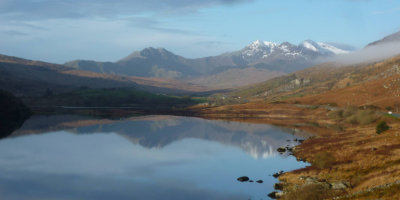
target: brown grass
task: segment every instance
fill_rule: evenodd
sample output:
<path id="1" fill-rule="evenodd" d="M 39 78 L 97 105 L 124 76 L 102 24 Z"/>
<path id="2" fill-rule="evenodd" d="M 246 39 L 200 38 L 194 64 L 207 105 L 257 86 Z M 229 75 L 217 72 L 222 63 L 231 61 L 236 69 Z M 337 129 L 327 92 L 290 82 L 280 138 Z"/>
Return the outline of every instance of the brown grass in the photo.
<path id="1" fill-rule="evenodd" d="M 314 157 L 312 164 L 320 169 L 323 169 L 332 167 L 333 163 L 335 162 L 335 158 L 334 157 L 331 153 L 324 151 L 322 152 L 318 152 Z"/>
<path id="2" fill-rule="evenodd" d="M 258 122 L 290 126 L 310 131 L 317 136 L 306 141 L 297 147 L 294 153 L 296 156 L 314 164 L 313 166 L 287 173 L 279 177 L 281 181 L 286 182 L 288 194 L 286 199 L 315 198 L 321 198 L 307 191 L 314 190 L 319 191 L 319 188 L 304 188 L 304 181 L 300 177 L 305 176 L 316 177 L 327 182 L 344 181 L 351 185 L 344 192 L 350 194 L 361 192 L 363 196 L 355 199 L 400 199 L 399 194 L 393 192 L 400 188 L 396 186 L 376 192 L 368 193 L 369 189 L 390 183 L 400 181 L 400 120 L 381 116 L 378 111 L 390 106 L 394 112 L 400 112 L 400 73 L 384 74 L 395 65 L 400 65 L 400 56 L 383 62 L 365 66 L 341 69 L 335 68 L 312 68 L 296 73 L 297 77 L 308 78 L 312 81 L 312 85 L 286 92 L 272 94 L 266 101 L 253 100 L 250 104 L 232 105 L 232 110 L 227 111 L 226 107 L 206 108 L 200 112 L 206 116 L 216 118 L 221 116 L 233 119 L 250 121 L 249 117 Z M 391 128 L 383 134 L 376 134 L 376 121 L 384 118 Z M 330 111 L 323 105 L 334 104 L 339 107 L 339 111 Z M 321 105 L 314 109 L 300 108 L 303 105 Z M 317 152 L 327 152 L 320 158 L 316 157 Z M 280 104 L 267 104 L 268 101 L 280 101 Z M 335 160 L 327 162 L 323 160 L 332 156 Z M 333 87 L 325 87 L 328 85 L 333 83 Z M 318 124 L 318 126 L 310 126 L 310 124 Z M 303 98 L 300 94 L 307 94 Z"/>
<path id="3" fill-rule="evenodd" d="M 281 199 L 283 200 L 316 200 L 329 199 L 335 196 L 335 193 L 325 186 L 321 184 L 307 184 L 309 185 L 304 185 L 297 189 L 289 192 Z"/>

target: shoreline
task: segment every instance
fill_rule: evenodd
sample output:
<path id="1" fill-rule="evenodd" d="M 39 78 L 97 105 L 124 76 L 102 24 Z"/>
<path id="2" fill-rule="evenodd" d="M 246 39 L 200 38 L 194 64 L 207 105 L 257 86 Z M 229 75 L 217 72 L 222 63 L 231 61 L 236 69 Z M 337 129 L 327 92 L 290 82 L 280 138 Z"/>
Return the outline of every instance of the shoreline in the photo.
<path id="1" fill-rule="evenodd" d="M 282 174 L 279 178 L 279 184 L 284 195 L 283 199 L 306 199 L 310 198 L 361 199 L 369 198 L 390 199 L 400 199 L 400 194 L 395 193 L 400 186 L 400 120 L 383 117 L 390 125 L 391 129 L 379 135 L 375 132 L 375 123 L 364 125 L 345 124 L 344 127 L 338 127 L 337 122 L 327 116 L 333 109 L 322 106 L 317 108 L 290 104 L 273 104 L 253 102 L 239 105 L 230 105 L 215 107 L 197 107 L 192 109 L 201 117 L 211 119 L 226 119 L 245 122 L 262 123 L 301 129 L 315 135 L 295 147 L 293 154 L 298 160 L 303 160 L 311 164 L 311 166 Z M 321 162 L 330 162 L 328 166 L 317 167 Z M 322 152 L 322 158 L 315 158 Z"/>

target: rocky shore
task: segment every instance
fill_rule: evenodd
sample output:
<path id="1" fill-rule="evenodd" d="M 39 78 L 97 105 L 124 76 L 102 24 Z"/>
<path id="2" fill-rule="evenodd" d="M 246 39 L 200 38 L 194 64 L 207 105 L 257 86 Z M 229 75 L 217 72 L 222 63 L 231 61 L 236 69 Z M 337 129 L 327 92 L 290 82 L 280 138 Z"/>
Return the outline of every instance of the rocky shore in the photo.
<path id="1" fill-rule="evenodd" d="M 207 118 L 218 119 L 222 118 L 237 121 L 243 121 L 257 123 L 266 123 L 300 129 L 316 135 L 292 149 L 294 155 L 297 159 L 309 162 L 311 166 L 278 175 L 280 183 L 275 186 L 276 192 L 270 194 L 270 197 L 285 199 L 369 199 L 373 198 L 386 199 L 400 199 L 400 194 L 394 191 L 400 187 L 400 121 L 396 117 L 380 116 L 378 120 L 385 120 L 390 126 L 389 130 L 381 134 L 376 133 L 376 121 L 364 125 L 348 123 L 341 119 L 332 119 L 331 114 L 335 109 L 324 107 L 313 108 L 291 104 L 271 104 L 255 102 L 245 104 L 210 107 L 194 108 L 196 115 Z"/>

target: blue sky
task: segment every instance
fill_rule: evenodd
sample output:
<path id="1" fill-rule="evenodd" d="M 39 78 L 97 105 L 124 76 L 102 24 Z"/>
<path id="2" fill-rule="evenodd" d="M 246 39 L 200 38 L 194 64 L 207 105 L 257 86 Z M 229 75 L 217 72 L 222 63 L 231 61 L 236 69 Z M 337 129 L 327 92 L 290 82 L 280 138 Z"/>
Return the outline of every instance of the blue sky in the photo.
<path id="1" fill-rule="evenodd" d="M 230 51 L 239 50 L 256 39 L 278 42 L 288 41 L 295 44 L 307 39 L 318 41 L 348 44 L 360 48 L 373 41 L 400 30 L 400 1 L 394 0 L 241 0 L 112 0 L 0 0 L 0 54 L 4 54 L 31 59 L 60 63 L 75 59 L 87 59 L 105 61 L 115 61 L 134 51 L 149 47 L 163 47 L 179 55 L 192 58 L 215 55 Z"/>

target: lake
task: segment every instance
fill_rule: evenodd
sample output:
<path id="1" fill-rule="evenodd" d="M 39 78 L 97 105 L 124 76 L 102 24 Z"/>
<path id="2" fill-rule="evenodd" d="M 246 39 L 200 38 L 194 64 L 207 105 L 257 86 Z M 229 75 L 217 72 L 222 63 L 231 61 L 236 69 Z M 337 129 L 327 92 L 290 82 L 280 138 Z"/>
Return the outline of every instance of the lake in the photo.
<path id="1" fill-rule="evenodd" d="M 38 199 L 42 200 L 73 199 L 91 199 L 95 200 L 110 199 L 169 199 L 178 200 L 182 199 L 199 200 L 227 199 L 232 200 L 269 199 L 267 194 L 273 191 L 273 184 L 277 182 L 271 175 L 281 170 L 288 171 L 304 167 L 309 164 L 297 162 L 294 157 L 287 154 L 281 154 L 276 151 L 277 147 L 293 146 L 297 144 L 293 139 L 308 137 L 308 134 L 297 130 L 262 124 L 256 124 L 172 116 L 142 116 L 116 120 L 100 119 L 85 116 L 63 115 L 54 116 L 33 116 L 18 130 L 8 137 L 0 140 L 0 196 L 4 199 Z M 248 176 L 253 182 L 240 182 L 235 179 L 241 176 Z M 262 185 L 254 181 L 263 180 Z"/>

